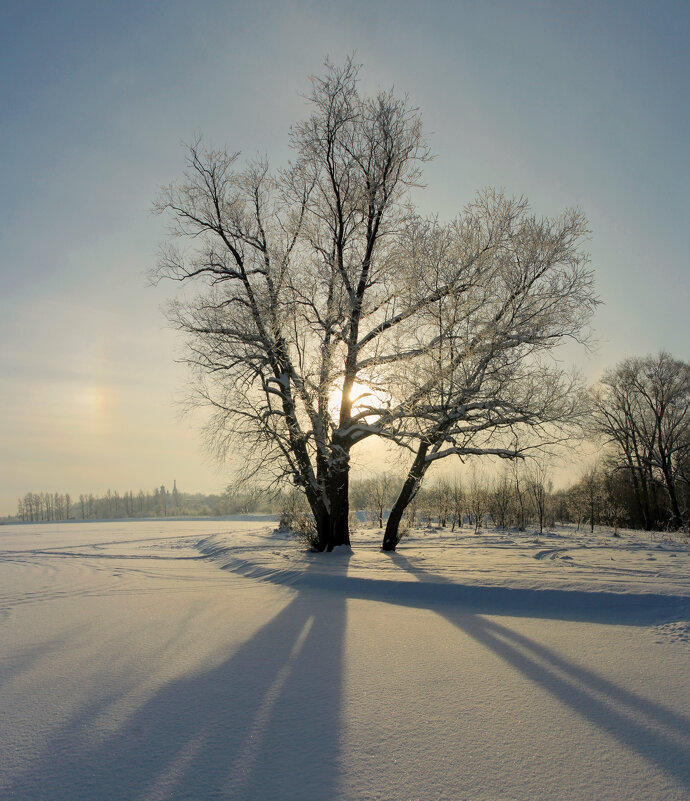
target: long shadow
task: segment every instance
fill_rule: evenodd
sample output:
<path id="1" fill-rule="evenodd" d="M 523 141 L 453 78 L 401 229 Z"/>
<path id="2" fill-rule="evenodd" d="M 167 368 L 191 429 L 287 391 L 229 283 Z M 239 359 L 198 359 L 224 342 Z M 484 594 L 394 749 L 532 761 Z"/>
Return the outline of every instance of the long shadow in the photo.
<path id="1" fill-rule="evenodd" d="M 468 614 L 444 605 L 433 605 L 434 611 L 479 642 L 570 709 L 686 786 L 690 787 L 690 718 L 622 688 L 592 671 L 569 662 L 552 650 L 510 628 L 476 614 Z M 445 578 L 431 573 L 398 552 L 390 555 L 398 566 L 418 577 L 423 576 L 440 584 L 448 583 Z"/>
<path id="2" fill-rule="evenodd" d="M 688 603 L 688 598 L 680 596 L 466 586 L 455 584 L 444 577 L 432 573 L 399 552 L 388 554 L 396 564 L 416 578 L 416 582 L 380 580 L 312 572 L 267 570 L 245 562 L 231 562 L 226 568 L 279 584 L 318 587 L 349 598 L 358 598 L 433 610 L 495 653 L 572 710 L 686 785 L 690 785 L 690 766 L 688 762 L 690 738 L 690 718 L 620 687 L 595 672 L 571 663 L 555 652 L 499 623 L 486 619 L 485 615 L 530 617 L 621 625 L 647 625 L 673 619 Z"/>
<path id="3" fill-rule="evenodd" d="M 57 730 L 38 758 L 6 790 L 8 797 L 20 801 L 77 801 L 81 799 L 105 801 L 210 801 L 214 799 L 257 801 L 317 801 L 337 797 L 340 772 L 341 712 L 345 598 L 305 588 L 224 663 L 209 671 L 170 682 L 134 713 L 115 733 L 96 745 L 88 741 L 88 729 L 113 699 L 100 698 Z M 347 572 L 347 560 L 340 560 L 339 571 Z"/>
<path id="4" fill-rule="evenodd" d="M 319 589 L 347 595 L 347 597 L 381 601 L 420 608 L 446 606 L 477 614 L 526 617 L 623 625 L 651 625 L 677 620 L 679 613 L 690 610 L 690 597 L 643 593 L 637 594 L 611 592 L 521 588 L 456 584 L 408 562 L 405 569 L 419 579 L 413 583 L 407 580 L 383 580 L 319 572 L 305 573 L 299 569 L 287 570 L 262 567 L 240 560 L 227 560 L 223 568 L 246 576 L 293 587 Z M 388 555 L 402 567 L 404 558 L 397 552 Z"/>
<path id="5" fill-rule="evenodd" d="M 552 650 L 482 615 L 521 615 L 631 624 L 660 619 L 688 599 L 642 596 L 632 603 L 632 612 L 624 605 L 631 597 L 602 593 L 559 593 L 456 586 L 397 553 L 390 558 L 419 581 L 381 581 L 347 576 L 347 560 L 330 560 L 331 574 L 316 571 L 268 571 L 259 577 L 278 585 L 289 584 L 297 593 L 286 607 L 222 664 L 212 670 L 170 682 L 134 713 L 120 729 L 96 745 L 86 735 L 113 699 L 100 697 L 61 727 L 25 773 L 17 777 L 7 789 L 7 797 L 21 801 L 145 801 L 208 801 L 212 799 L 310 801 L 337 798 L 341 766 L 343 653 L 346 598 L 361 598 L 434 610 L 572 710 L 686 786 L 690 786 L 687 743 L 690 719 L 626 690 L 594 672 L 571 663 Z M 621 601 L 621 606 L 603 612 L 593 604 L 592 594 L 597 601 Z M 227 568 L 250 576 L 256 571 L 249 564 L 237 562 Z M 311 562 L 315 569 L 322 566 L 323 554 Z"/>

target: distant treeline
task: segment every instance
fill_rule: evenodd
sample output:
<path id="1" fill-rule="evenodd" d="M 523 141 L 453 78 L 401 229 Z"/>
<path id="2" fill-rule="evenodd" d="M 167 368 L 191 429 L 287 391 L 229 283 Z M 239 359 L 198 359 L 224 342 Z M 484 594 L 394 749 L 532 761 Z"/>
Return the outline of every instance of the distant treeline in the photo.
<path id="1" fill-rule="evenodd" d="M 280 499 L 273 494 L 267 494 L 253 487 L 243 490 L 230 486 L 221 494 L 189 493 L 178 491 L 176 487 L 170 492 L 164 485 L 151 491 L 108 491 L 103 495 L 81 494 L 75 499 L 68 493 L 29 492 L 18 500 L 16 519 L 26 522 L 55 521 L 75 519 L 107 519 L 179 516 L 217 516 L 255 512 L 274 512 L 280 508 Z"/>
<path id="2" fill-rule="evenodd" d="M 633 477 L 618 465 L 613 451 L 585 471 L 576 483 L 566 489 L 554 490 L 549 465 L 543 460 L 531 459 L 526 462 L 514 462 L 492 476 L 473 471 L 462 480 L 458 477 L 442 477 L 426 482 L 408 506 L 404 520 L 406 529 L 418 526 L 456 529 L 469 526 L 477 532 L 489 525 L 504 529 L 541 531 L 557 523 L 570 523 L 593 530 L 596 525 L 617 528 L 641 528 L 672 531 L 687 530 L 687 526 L 676 526 L 665 485 L 660 481 L 650 484 L 648 498 L 653 515 L 650 519 L 642 517 L 635 497 Z M 364 520 L 369 524 L 382 528 L 400 489 L 403 478 L 397 474 L 383 473 L 367 479 L 352 481 L 350 487 L 351 510 L 362 513 L 350 520 L 353 528 Z M 294 489 L 281 497 L 281 526 L 308 534 L 313 528 L 313 520 L 302 493 Z M 679 483 L 678 496 L 685 516 L 690 503 L 690 489 L 686 483 Z"/>
<path id="3" fill-rule="evenodd" d="M 604 525 L 614 527 L 672 529 L 667 492 L 658 481 L 647 495 L 654 513 L 652 526 L 640 514 L 631 474 L 621 468 L 610 455 L 588 469 L 570 489 L 553 491 L 548 466 L 542 462 L 514 463 L 491 478 L 475 473 L 469 478 L 440 478 L 426 482 L 407 510 L 406 524 L 455 528 L 470 525 L 477 530 L 488 524 L 504 528 L 540 529 L 558 522 L 573 522 L 580 526 Z M 302 493 L 295 488 L 285 492 L 268 492 L 259 486 L 229 485 L 222 494 L 187 493 L 162 487 L 149 491 L 107 491 L 104 495 L 80 494 L 76 500 L 68 493 L 28 493 L 18 501 L 16 519 L 24 522 L 190 516 L 216 516 L 253 513 L 280 513 L 284 526 L 299 529 L 309 525 L 310 513 Z M 350 489 L 352 511 L 364 512 L 370 524 L 382 527 L 400 488 L 402 477 L 387 472 L 370 478 L 352 480 Z M 678 492 L 685 510 L 690 500 L 684 484 Z M 359 522 L 352 518 L 353 528 Z"/>

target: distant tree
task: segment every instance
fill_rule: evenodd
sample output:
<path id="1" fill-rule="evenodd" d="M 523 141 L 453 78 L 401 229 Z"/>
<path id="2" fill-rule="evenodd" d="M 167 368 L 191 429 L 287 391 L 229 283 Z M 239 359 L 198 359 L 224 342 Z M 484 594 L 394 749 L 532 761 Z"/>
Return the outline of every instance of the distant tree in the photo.
<path id="1" fill-rule="evenodd" d="M 488 511 L 495 526 L 505 529 L 509 528 L 515 515 L 515 500 L 512 482 L 508 472 L 504 470 L 493 479 L 488 489 L 487 504 Z"/>
<path id="2" fill-rule="evenodd" d="M 111 518 L 114 516 L 114 507 L 112 490 L 108 489 L 104 498 L 105 504 L 105 512 L 104 517 Z"/>
<path id="3" fill-rule="evenodd" d="M 620 459 L 619 466 L 627 471 L 632 483 L 637 510 L 647 529 L 664 521 L 673 528 L 687 527 L 687 509 L 680 506 L 684 494 L 678 487 L 689 483 L 685 467 L 690 459 L 690 365 L 662 352 L 657 355 L 624 360 L 616 368 L 605 373 L 594 396 L 595 428 L 617 447 Z M 668 513 L 665 521 L 655 519 L 655 485 L 662 486 L 666 492 Z"/>
<path id="4" fill-rule="evenodd" d="M 467 511 L 468 519 L 473 526 L 476 535 L 482 527 L 484 522 L 484 517 L 487 511 L 488 503 L 488 493 L 483 479 L 474 468 L 469 485 L 469 490 L 466 494 Z"/>
<path id="5" fill-rule="evenodd" d="M 539 532 L 543 534 L 544 523 L 546 518 L 547 504 L 553 485 L 552 481 L 548 477 L 548 469 L 545 463 L 540 460 L 532 460 L 528 468 L 527 475 L 527 485 L 528 491 L 535 513 L 539 528 Z"/>
<path id="6" fill-rule="evenodd" d="M 604 463 L 604 468 L 602 472 L 602 493 L 603 499 L 601 512 L 603 521 L 614 528 L 614 534 L 618 534 L 618 528 L 624 520 L 629 519 L 628 504 L 626 504 L 627 496 L 620 471 L 611 468 L 608 464 Z"/>
<path id="7" fill-rule="evenodd" d="M 451 509 L 450 514 L 451 530 L 454 531 L 456 527 L 461 528 L 463 523 L 464 501 L 464 493 L 461 481 L 455 475 L 450 483 L 450 497 Z"/>
<path id="8" fill-rule="evenodd" d="M 391 503 L 395 485 L 395 477 L 386 472 L 383 472 L 370 479 L 368 482 L 369 507 L 373 513 L 376 521 L 379 528 L 383 528 L 385 511 Z"/>
<path id="9" fill-rule="evenodd" d="M 596 524 L 600 523 L 603 508 L 606 500 L 605 489 L 600 465 L 597 464 L 585 470 L 576 486 L 571 491 L 572 502 L 577 511 L 578 521 L 578 528 L 581 521 L 588 520 L 592 534 Z"/>
<path id="10" fill-rule="evenodd" d="M 258 485 L 245 481 L 238 481 L 227 486 L 221 500 L 220 509 L 222 514 L 247 514 L 257 511 L 262 501 L 263 491 Z"/>
<path id="11" fill-rule="evenodd" d="M 527 525 L 528 507 L 528 495 L 522 471 L 521 463 L 514 461 L 512 467 L 512 478 L 514 494 L 516 523 L 519 530 L 524 531 Z"/>
<path id="12" fill-rule="evenodd" d="M 554 522 L 571 522 L 573 518 L 570 509 L 567 489 L 561 489 L 551 494 L 551 499 L 552 517 Z"/>
<path id="13" fill-rule="evenodd" d="M 445 528 L 450 520 L 454 510 L 453 485 L 449 479 L 444 477 L 437 480 L 432 490 L 431 496 L 435 507 L 438 523 L 441 528 Z"/>

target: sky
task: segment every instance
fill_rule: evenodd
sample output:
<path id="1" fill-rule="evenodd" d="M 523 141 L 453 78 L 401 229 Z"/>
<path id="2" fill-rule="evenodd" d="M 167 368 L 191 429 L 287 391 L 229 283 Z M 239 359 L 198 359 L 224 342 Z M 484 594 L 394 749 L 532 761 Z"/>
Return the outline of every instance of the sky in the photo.
<path id="1" fill-rule="evenodd" d="M 593 353 L 570 349 L 563 355 L 592 381 L 623 358 L 664 350 L 690 361 L 688 175 L 690 5 L 686 2 L 546 2 L 395 1 L 304 2 L 201 0 L 194 2 L 34 2 L 5 2 L 0 44 L 0 278 L 0 514 L 11 514 L 26 491 L 83 493 L 177 485 L 183 491 L 219 492 L 233 477 L 234 464 L 218 465 L 205 453 L 199 431 L 202 418 L 180 412 L 188 373 L 178 361 L 182 343 L 160 311 L 175 287 L 150 285 L 146 276 L 166 235 L 165 221 L 150 211 L 158 189 L 182 175 L 185 143 L 200 132 L 207 143 L 251 156 L 266 153 L 275 166 L 288 161 L 288 128 L 305 116 L 308 76 L 321 74 L 326 56 L 337 63 L 353 52 L 361 65 L 364 92 L 393 85 L 419 107 L 435 158 L 424 170 L 425 189 L 414 198 L 422 211 L 450 219 L 484 186 L 528 197 L 536 214 L 553 215 L 576 205 L 590 218 L 591 238 L 587 245 L 602 302 L 594 321 L 598 345 Z"/>

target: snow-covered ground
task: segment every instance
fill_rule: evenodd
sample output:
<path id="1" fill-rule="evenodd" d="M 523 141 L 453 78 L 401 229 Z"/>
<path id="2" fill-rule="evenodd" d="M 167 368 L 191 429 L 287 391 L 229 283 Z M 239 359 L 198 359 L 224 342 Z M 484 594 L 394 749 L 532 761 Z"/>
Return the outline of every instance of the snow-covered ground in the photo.
<path id="1" fill-rule="evenodd" d="M 686 801 L 690 794 L 690 547 L 643 535 L 559 531 L 541 536 L 514 532 L 419 532 L 403 541 L 396 555 L 381 554 L 378 531 L 357 531 L 353 550 L 315 556 L 273 529 L 270 520 L 250 517 L 243 520 L 152 521 L 1 526 L 0 535 L 0 798 L 28 801 L 113 801 L 162 799 L 280 801 L 509 801 Z"/>

